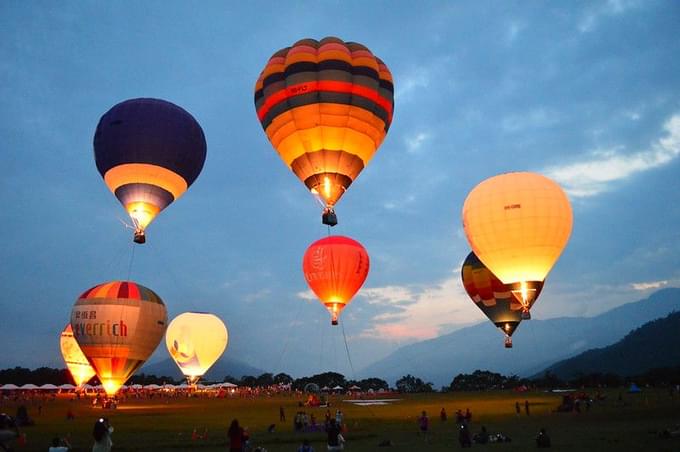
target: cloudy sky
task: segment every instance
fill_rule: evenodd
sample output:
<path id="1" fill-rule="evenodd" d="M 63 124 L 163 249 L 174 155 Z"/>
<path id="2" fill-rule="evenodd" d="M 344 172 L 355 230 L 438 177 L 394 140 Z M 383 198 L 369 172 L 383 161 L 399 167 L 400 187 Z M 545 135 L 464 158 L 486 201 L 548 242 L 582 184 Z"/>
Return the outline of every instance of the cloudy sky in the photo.
<path id="1" fill-rule="evenodd" d="M 463 292 L 459 269 L 469 250 L 461 225 L 461 208 L 468 191 L 483 179 L 505 171 L 537 171 L 556 179 L 569 193 L 574 209 L 574 233 L 533 311 L 535 318 L 592 315 L 644 297 L 659 287 L 680 286 L 680 2 L 619 0 L 576 2 L 410 2 L 406 1 L 214 2 L 0 2 L 0 185 L 0 342 L 0 367 L 59 365 L 58 334 L 67 322 L 76 297 L 87 288 L 104 281 L 129 278 L 155 290 L 166 302 L 170 317 L 188 310 L 211 311 L 222 317 L 230 330 L 229 354 L 259 368 L 301 375 L 336 369 L 349 375 L 399 346 L 437 336 L 485 319 Z M 386 62 L 394 76 L 396 96 L 394 122 L 381 149 L 338 205 L 340 224 L 332 231 L 361 241 L 371 256 L 371 270 L 363 290 L 343 313 L 343 328 L 331 328 L 326 311 L 309 294 L 300 267 L 305 247 L 328 232 L 320 223 L 318 204 L 280 160 L 261 129 L 253 107 L 253 83 L 273 52 L 306 37 L 320 38 L 330 35 L 363 43 Z M 203 172 L 186 194 L 161 214 L 148 229 L 148 244 L 133 248 L 123 209 L 105 186 L 94 165 L 92 139 L 99 117 L 117 102 L 134 97 L 157 97 L 176 103 L 192 113 L 207 134 L 208 154 Z M 343 337 L 344 329 L 352 362 L 350 367 Z M 166 350 L 158 350 L 153 360 L 164 358 Z"/>

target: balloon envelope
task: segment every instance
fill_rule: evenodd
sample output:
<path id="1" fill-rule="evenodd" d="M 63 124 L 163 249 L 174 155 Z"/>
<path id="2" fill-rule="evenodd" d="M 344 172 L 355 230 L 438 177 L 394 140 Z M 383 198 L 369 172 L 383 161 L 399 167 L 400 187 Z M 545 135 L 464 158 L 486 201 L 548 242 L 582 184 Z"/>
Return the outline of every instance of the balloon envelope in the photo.
<path id="1" fill-rule="evenodd" d="M 473 251 L 489 270 L 505 284 L 513 284 L 513 290 L 525 292 L 529 289 L 535 290 L 537 284 L 543 281 L 559 257 L 571 234 L 573 219 L 569 199 L 557 183 L 542 175 L 528 172 L 518 172 L 498 175 L 481 182 L 467 195 L 462 213 L 465 232 Z"/>
<path id="2" fill-rule="evenodd" d="M 463 263 L 461 274 L 463 285 L 468 295 L 479 309 L 502 331 L 508 336 L 512 335 L 522 319 L 522 313 L 523 307 L 522 303 L 512 291 L 511 286 L 504 284 L 471 252 Z M 531 306 L 535 302 L 539 295 L 543 285 L 542 282 L 535 296 L 531 301 Z"/>
<path id="3" fill-rule="evenodd" d="M 368 255 L 364 247 L 358 242 L 350 238 L 342 236 L 331 236 L 317 241 L 310 245 L 303 256 L 303 272 L 308 285 L 331 314 L 333 324 L 337 324 L 338 316 L 362 286 L 368 274 L 370 264 Z"/>
<path id="4" fill-rule="evenodd" d="M 367 48 L 359 43 L 343 41 L 334 37 L 327 37 L 320 40 L 304 39 L 275 53 L 270 59 L 257 80 L 254 98 L 257 114 L 265 133 L 283 161 L 309 189 L 332 208 L 371 159 L 383 141 L 391 123 L 394 105 L 392 76 L 386 65 Z"/>
<path id="5" fill-rule="evenodd" d="M 206 144 L 203 132 L 197 121 L 187 112 L 180 107 L 164 100 L 142 98 L 128 100 L 115 105 L 100 118 L 94 137 L 94 154 L 97 168 L 108 187 L 124 207 L 139 230 L 143 231 L 158 213 L 183 194 L 199 175 L 206 157 Z"/>
<path id="6" fill-rule="evenodd" d="M 130 281 L 113 281 L 98 285 L 86 291 L 77 299 L 71 314 L 71 324 L 74 332 L 74 336 L 83 352 L 94 369 L 108 395 L 114 395 L 125 382 L 148 358 L 158 345 L 165 331 L 167 323 L 166 307 L 160 297 L 150 289 Z"/>
<path id="7" fill-rule="evenodd" d="M 77 386 L 80 386 L 90 380 L 96 373 L 89 363 L 86 357 L 83 353 L 74 337 L 73 331 L 70 323 L 65 327 L 60 336 L 60 347 L 63 358 L 68 370 Z"/>
<path id="8" fill-rule="evenodd" d="M 215 315 L 209 313 L 187 312 L 178 316 L 171 321 L 166 332 L 165 340 L 168 351 L 182 372 L 193 385 L 219 358 L 227 347 L 228 339 L 228 331 L 223 322 Z"/>

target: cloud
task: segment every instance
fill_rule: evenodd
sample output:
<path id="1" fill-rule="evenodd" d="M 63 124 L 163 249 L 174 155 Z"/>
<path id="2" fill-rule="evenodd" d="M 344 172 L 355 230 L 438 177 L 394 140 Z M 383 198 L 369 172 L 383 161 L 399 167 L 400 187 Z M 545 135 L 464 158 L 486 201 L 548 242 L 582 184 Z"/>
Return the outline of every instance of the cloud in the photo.
<path id="1" fill-rule="evenodd" d="M 266 288 L 264 288 L 250 294 L 246 294 L 243 298 L 247 303 L 251 303 L 260 300 L 268 298 L 271 294 L 271 290 Z"/>
<path id="2" fill-rule="evenodd" d="M 613 183 L 627 178 L 638 173 L 659 167 L 669 163 L 680 154 L 680 114 L 676 114 L 669 119 L 664 126 L 667 135 L 659 139 L 651 145 L 650 149 L 632 154 L 624 154 L 622 146 L 608 149 L 599 149 L 592 152 L 589 160 L 546 169 L 542 172 L 562 185 L 572 197 L 587 197 L 594 196 L 611 189 Z"/>
<path id="3" fill-rule="evenodd" d="M 631 285 L 634 289 L 638 291 L 642 291 L 652 289 L 657 289 L 664 286 L 668 285 L 669 281 L 667 280 L 662 280 L 658 281 L 652 281 L 648 282 L 632 283 Z"/>
<path id="4" fill-rule="evenodd" d="M 604 17 L 609 17 L 622 14 L 632 9 L 637 8 L 641 3 L 637 0 L 609 0 L 605 3 L 594 3 L 595 6 L 587 10 L 585 14 L 581 18 L 577 26 L 578 30 L 582 33 L 592 32 L 597 26 L 600 20 Z"/>
<path id="5" fill-rule="evenodd" d="M 360 336 L 387 341 L 416 341 L 430 339 L 451 331 L 456 328 L 480 321 L 485 317 L 470 300 L 462 287 L 459 274 L 454 272 L 452 276 L 431 286 L 391 286 L 363 289 L 360 295 L 373 305 L 382 305 L 386 310 L 374 316 L 370 321 L 370 326 L 360 333 Z"/>
<path id="6" fill-rule="evenodd" d="M 404 141 L 405 141 L 407 152 L 411 153 L 415 153 L 419 151 L 422 147 L 423 143 L 430 139 L 431 135 L 426 132 L 419 132 L 414 135 L 405 137 Z"/>
<path id="7" fill-rule="evenodd" d="M 501 126 L 506 132 L 514 132 L 523 131 L 529 129 L 534 129 L 550 127 L 557 124 L 559 120 L 557 113 L 542 108 L 538 108 L 530 111 L 508 116 L 502 119 Z"/>
<path id="8" fill-rule="evenodd" d="M 299 291 L 296 295 L 297 297 L 306 301 L 315 301 L 318 299 L 316 295 L 310 290 L 308 288 L 308 290 L 300 292 Z"/>
<path id="9" fill-rule="evenodd" d="M 421 67 L 408 74 L 403 74 L 398 78 L 399 82 L 395 94 L 395 102 L 408 100 L 411 94 L 421 88 L 428 88 L 430 81 L 430 71 L 425 68 Z"/>

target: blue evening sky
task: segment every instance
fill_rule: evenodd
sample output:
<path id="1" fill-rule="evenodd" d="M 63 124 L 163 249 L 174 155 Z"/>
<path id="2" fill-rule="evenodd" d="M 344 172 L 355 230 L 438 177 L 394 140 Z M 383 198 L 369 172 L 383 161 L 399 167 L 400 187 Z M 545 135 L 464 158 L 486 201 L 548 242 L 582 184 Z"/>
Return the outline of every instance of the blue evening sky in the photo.
<path id="1" fill-rule="evenodd" d="M 0 223 L 0 367 L 61 365 L 57 337 L 68 320 L 75 298 L 85 289 L 107 280 L 129 278 L 155 290 L 166 302 L 170 318 L 186 310 L 213 311 L 226 322 L 231 336 L 227 354 L 263 369 L 301 375 L 336 369 L 351 377 L 341 327 L 331 328 L 327 312 L 309 294 L 300 269 L 305 247 L 328 232 L 320 223 L 318 204 L 280 160 L 260 128 L 253 106 L 253 85 L 272 53 L 302 38 L 332 36 L 363 43 L 386 62 L 394 76 L 396 96 L 394 122 L 381 149 L 338 205 L 340 224 L 332 231 L 361 241 L 371 256 L 371 271 L 363 289 L 341 318 L 356 371 L 404 344 L 440 335 L 485 319 L 463 292 L 459 271 L 469 248 L 462 230 L 460 213 L 466 194 L 481 180 L 504 171 L 535 170 L 556 179 L 569 193 L 574 209 L 574 231 L 533 312 L 535 318 L 596 314 L 623 303 L 641 299 L 657 288 L 680 285 L 680 2 L 645 0 L 545 2 L 535 1 L 335 1 L 263 2 L 97 1 L 17 1 L 0 2 Z M 134 97 L 157 97 L 176 103 L 194 115 L 205 131 L 209 152 L 203 172 L 189 191 L 150 224 L 147 244 L 133 248 L 123 209 L 105 186 L 94 165 L 92 139 L 99 117 L 117 102 Z M 531 340 L 520 327 L 515 341 Z M 163 344 L 153 359 L 166 357 Z"/>

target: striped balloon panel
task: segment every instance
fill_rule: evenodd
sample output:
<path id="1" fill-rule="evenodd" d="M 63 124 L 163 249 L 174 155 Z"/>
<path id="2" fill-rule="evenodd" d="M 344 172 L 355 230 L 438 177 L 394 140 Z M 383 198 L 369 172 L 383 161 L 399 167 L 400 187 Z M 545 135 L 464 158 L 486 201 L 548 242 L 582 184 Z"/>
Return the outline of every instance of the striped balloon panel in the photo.
<path id="1" fill-rule="evenodd" d="M 391 123 L 394 105 L 392 76 L 385 64 L 362 45 L 328 37 L 321 40 L 306 39 L 273 54 L 255 85 L 255 105 L 260 122 L 272 144 L 283 160 L 307 187 L 316 190 L 329 206 L 335 203 L 370 160 L 384 139 Z M 332 190 L 318 188 L 325 183 L 333 185 Z M 314 156 L 317 152 L 325 155 Z"/>
<path id="2" fill-rule="evenodd" d="M 79 299 L 92 299 L 96 298 L 113 299 L 122 299 L 141 300 L 159 304 L 164 304 L 160 297 L 153 291 L 146 287 L 131 281 L 112 281 L 97 285 L 87 290 L 80 295 Z"/>
<path id="3" fill-rule="evenodd" d="M 505 331 L 508 336 L 512 334 L 522 319 L 522 305 L 518 298 L 513 294 L 511 286 L 502 283 L 479 259 L 472 251 L 467 257 L 463 265 L 461 273 L 463 285 L 467 293 L 481 311 L 497 326 Z M 537 289 L 536 297 L 529 302 L 531 308 L 542 288 L 542 282 Z"/>

